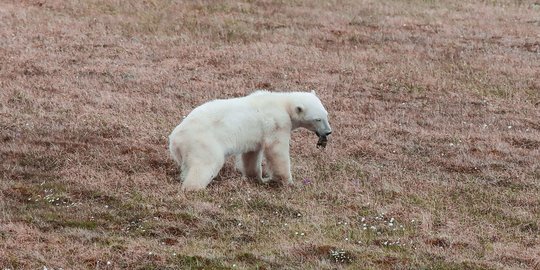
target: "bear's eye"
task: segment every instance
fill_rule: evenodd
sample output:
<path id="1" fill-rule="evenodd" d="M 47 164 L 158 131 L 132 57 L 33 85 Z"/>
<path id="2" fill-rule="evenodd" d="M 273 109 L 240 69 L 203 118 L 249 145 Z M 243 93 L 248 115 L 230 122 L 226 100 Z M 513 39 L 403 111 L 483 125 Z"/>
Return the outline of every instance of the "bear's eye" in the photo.
<path id="1" fill-rule="evenodd" d="M 318 118 L 314 120 L 317 122 L 321 122 L 323 120 L 319 118 Z"/>

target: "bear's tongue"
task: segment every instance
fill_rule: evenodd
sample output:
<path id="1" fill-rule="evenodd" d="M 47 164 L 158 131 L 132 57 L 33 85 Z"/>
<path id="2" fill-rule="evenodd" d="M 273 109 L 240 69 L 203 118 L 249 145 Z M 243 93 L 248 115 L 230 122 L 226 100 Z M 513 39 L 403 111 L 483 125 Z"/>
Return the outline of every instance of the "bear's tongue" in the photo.
<path id="1" fill-rule="evenodd" d="M 319 136 L 319 139 L 317 143 L 317 147 L 320 147 L 325 148 L 327 144 L 328 139 L 327 138 L 326 136 Z"/>

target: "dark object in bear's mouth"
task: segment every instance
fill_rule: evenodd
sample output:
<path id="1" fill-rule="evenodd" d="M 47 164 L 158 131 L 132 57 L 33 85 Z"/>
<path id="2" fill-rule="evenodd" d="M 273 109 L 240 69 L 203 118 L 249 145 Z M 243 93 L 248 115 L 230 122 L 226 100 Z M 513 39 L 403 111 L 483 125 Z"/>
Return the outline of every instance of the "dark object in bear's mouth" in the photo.
<path id="1" fill-rule="evenodd" d="M 328 140 L 326 136 L 319 136 L 319 141 L 318 139 L 317 145 L 318 149 L 320 147 L 325 148 L 327 144 Z"/>

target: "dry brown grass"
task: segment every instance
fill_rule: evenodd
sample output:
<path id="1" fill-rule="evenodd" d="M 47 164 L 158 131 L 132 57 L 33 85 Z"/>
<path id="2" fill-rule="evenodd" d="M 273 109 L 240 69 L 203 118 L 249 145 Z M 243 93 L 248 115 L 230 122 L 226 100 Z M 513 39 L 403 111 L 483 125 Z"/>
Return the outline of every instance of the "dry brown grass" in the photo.
<path id="1" fill-rule="evenodd" d="M 0 269 L 85 268 L 110 269 L 216 268 L 303 269 L 363 268 L 374 269 L 536 269 L 540 268 L 540 34 L 540 5 L 535 1 L 433 1 L 409 0 L 383 1 L 225 1 L 30 0 L 0 2 Z M 241 96 L 256 88 L 304 90 L 316 89 L 330 112 L 334 133 L 325 152 L 315 148 L 315 136 L 304 131 L 293 133 L 292 154 L 293 174 L 299 186 L 293 188 L 261 186 L 242 179 L 229 164 L 205 192 L 186 194 L 179 192 L 178 172 L 166 151 L 166 136 L 193 107 L 209 99 Z"/>

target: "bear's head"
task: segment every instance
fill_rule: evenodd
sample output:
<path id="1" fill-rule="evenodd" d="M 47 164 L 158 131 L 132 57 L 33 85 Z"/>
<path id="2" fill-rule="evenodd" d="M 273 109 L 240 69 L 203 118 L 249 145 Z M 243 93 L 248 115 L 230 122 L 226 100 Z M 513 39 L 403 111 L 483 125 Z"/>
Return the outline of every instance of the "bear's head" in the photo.
<path id="1" fill-rule="evenodd" d="M 327 138 L 332 132 L 328 119 L 328 114 L 321 101 L 316 95 L 314 91 L 310 93 L 301 93 L 299 97 L 295 99 L 293 116 L 291 117 L 293 124 L 293 128 L 303 127 L 311 131 L 315 132 L 319 139 L 318 145 L 324 147 L 326 146 Z"/>

